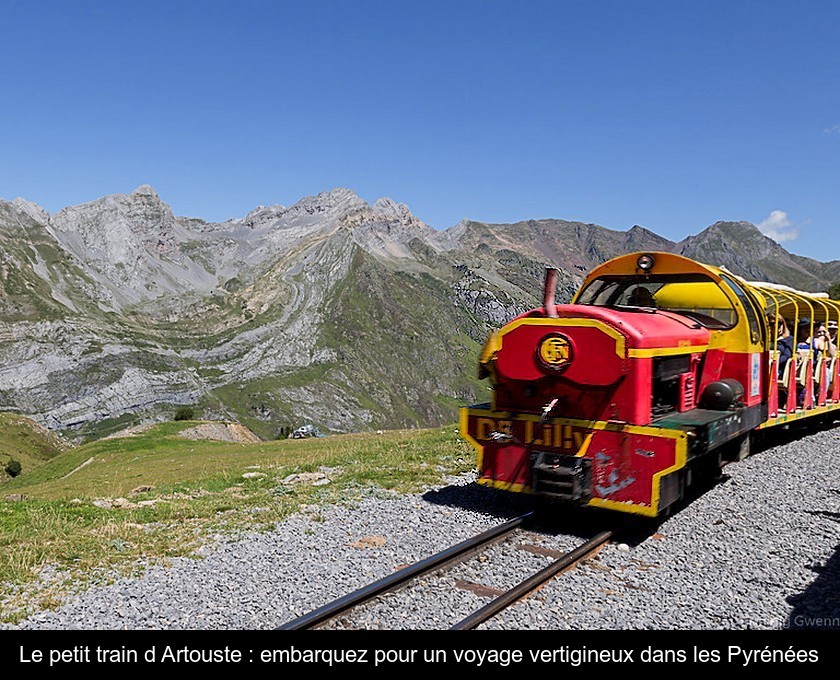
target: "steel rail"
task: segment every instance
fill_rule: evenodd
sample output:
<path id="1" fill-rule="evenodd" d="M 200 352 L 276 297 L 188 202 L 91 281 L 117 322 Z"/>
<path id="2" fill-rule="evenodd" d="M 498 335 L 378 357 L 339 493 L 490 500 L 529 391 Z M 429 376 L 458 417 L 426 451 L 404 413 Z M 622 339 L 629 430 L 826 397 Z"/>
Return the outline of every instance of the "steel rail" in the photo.
<path id="1" fill-rule="evenodd" d="M 383 593 L 392 590 L 417 577 L 465 559 L 474 553 L 495 542 L 500 541 L 534 515 L 533 511 L 508 521 L 394 573 L 327 604 L 307 614 L 287 622 L 274 630 L 302 630 L 314 628 L 346 611 Z"/>
<path id="2" fill-rule="evenodd" d="M 600 533 L 573 550 L 567 553 L 545 568 L 515 586 L 450 628 L 450 630 L 471 630 L 532 591 L 562 570 L 580 560 L 613 537 L 616 531 L 608 530 Z"/>

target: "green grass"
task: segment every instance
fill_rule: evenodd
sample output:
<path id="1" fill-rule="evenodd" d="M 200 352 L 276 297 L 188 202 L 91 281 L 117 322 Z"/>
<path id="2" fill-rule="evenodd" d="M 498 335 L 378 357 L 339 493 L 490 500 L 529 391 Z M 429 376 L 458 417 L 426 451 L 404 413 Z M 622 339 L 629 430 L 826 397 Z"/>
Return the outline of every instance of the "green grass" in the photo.
<path id="1" fill-rule="evenodd" d="M 10 459 L 18 460 L 22 466 L 23 473 L 33 470 L 68 448 L 68 444 L 55 435 L 37 425 L 27 418 L 11 413 L 0 413 L 0 490 L 3 482 L 6 477 L 3 470 Z"/>
<path id="2" fill-rule="evenodd" d="M 76 430 L 69 430 L 63 433 L 66 437 L 72 437 L 77 441 L 83 441 L 88 442 L 102 438 L 119 432 L 129 427 L 139 424 L 142 419 L 136 414 L 130 413 L 126 413 L 117 417 L 107 418 L 86 423 Z"/>
<path id="3" fill-rule="evenodd" d="M 0 620 L 14 621 L 42 607 L 56 606 L 73 590 L 136 570 L 137 559 L 152 562 L 190 555 L 209 534 L 267 529 L 305 505 L 349 503 L 386 489 L 398 492 L 415 492 L 440 483 L 445 474 L 464 472 L 474 466 L 471 452 L 452 427 L 335 436 L 306 440 L 287 440 L 247 444 L 186 440 L 176 435 L 194 422 L 164 423 L 138 436 L 93 442 L 63 454 L 13 480 L 0 484 L 0 500 L 12 493 L 25 495 L 26 501 L 0 501 Z M 281 484 L 292 473 L 325 470 L 331 483 L 323 486 Z M 48 564 L 66 577 L 48 588 L 37 577 Z M 93 501 L 126 498 L 128 507 L 98 507 Z M 149 486 L 153 489 L 132 494 L 140 486 Z M 264 476 L 244 478 L 251 471 Z"/>
<path id="4" fill-rule="evenodd" d="M 473 325 L 465 308 L 451 303 L 451 291 L 447 283 L 424 272 L 412 273 L 390 269 L 361 251 L 356 251 L 348 275 L 336 284 L 327 306 L 331 310 L 321 329 L 320 345 L 334 350 L 341 366 L 353 366 L 353 371 L 344 376 L 342 390 L 372 414 L 373 422 L 410 426 L 416 423 L 443 422 L 457 417 L 457 406 L 474 401 L 477 382 L 473 378 L 480 343 L 459 330 Z M 428 398 L 428 394 L 446 394 L 453 399 L 449 402 Z M 484 337 L 487 330 L 482 328 L 477 335 Z"/>

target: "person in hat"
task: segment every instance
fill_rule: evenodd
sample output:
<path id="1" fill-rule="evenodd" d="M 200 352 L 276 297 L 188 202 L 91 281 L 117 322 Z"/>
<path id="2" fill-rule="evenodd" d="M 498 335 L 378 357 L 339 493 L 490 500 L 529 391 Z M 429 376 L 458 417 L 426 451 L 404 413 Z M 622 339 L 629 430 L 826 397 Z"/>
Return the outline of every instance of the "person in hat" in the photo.
<path id="1" fill-rule="evenodd" d="M 800 317 L 798 321 L 795 334 L 797 351 L 801 359 L 807 359 L 809 352 L 815 349 L 811 335 L 812 323 L 810 317 Z"/>

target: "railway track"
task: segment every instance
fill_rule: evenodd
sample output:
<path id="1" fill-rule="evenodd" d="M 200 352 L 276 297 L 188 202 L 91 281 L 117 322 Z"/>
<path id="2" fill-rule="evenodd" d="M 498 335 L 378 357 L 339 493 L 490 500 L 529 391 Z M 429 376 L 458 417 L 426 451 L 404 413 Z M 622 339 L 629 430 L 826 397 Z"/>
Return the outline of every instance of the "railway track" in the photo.
<path id="1" fill-rule="evenodd" d="M 388 592 L 394 591 L 423 576 L 446 568 L 466 560 L 490 546 L 507 538 L 525 526 L 535 513 L 526 513 L 391 574 L 280 626 L 275 630 L 305 630 L 318 628 L 331 620 Z M 523 580 L 453 626 L 451 630 L 466 630 L 473 629 L 534 590 L 557 574 L 579 562 L 592 554 L 615 535 L 616 530 L 607 530 L 599 533 L 572 550 L 565 553 L 545 568 Z"/>

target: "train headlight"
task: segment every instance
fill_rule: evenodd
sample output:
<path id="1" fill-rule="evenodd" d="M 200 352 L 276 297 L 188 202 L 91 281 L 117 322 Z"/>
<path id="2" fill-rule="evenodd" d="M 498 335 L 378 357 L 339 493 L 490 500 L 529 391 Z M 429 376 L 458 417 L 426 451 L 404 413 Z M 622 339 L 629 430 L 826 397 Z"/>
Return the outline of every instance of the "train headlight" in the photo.
<path id="1" fill-rule="evenodd" d="M 651 270 L 655 263 L 655 260 L 653 256 L 649 254 L 642 254 L 637 260 L 637 267 L 643 271 L 647 272 Z"/>

